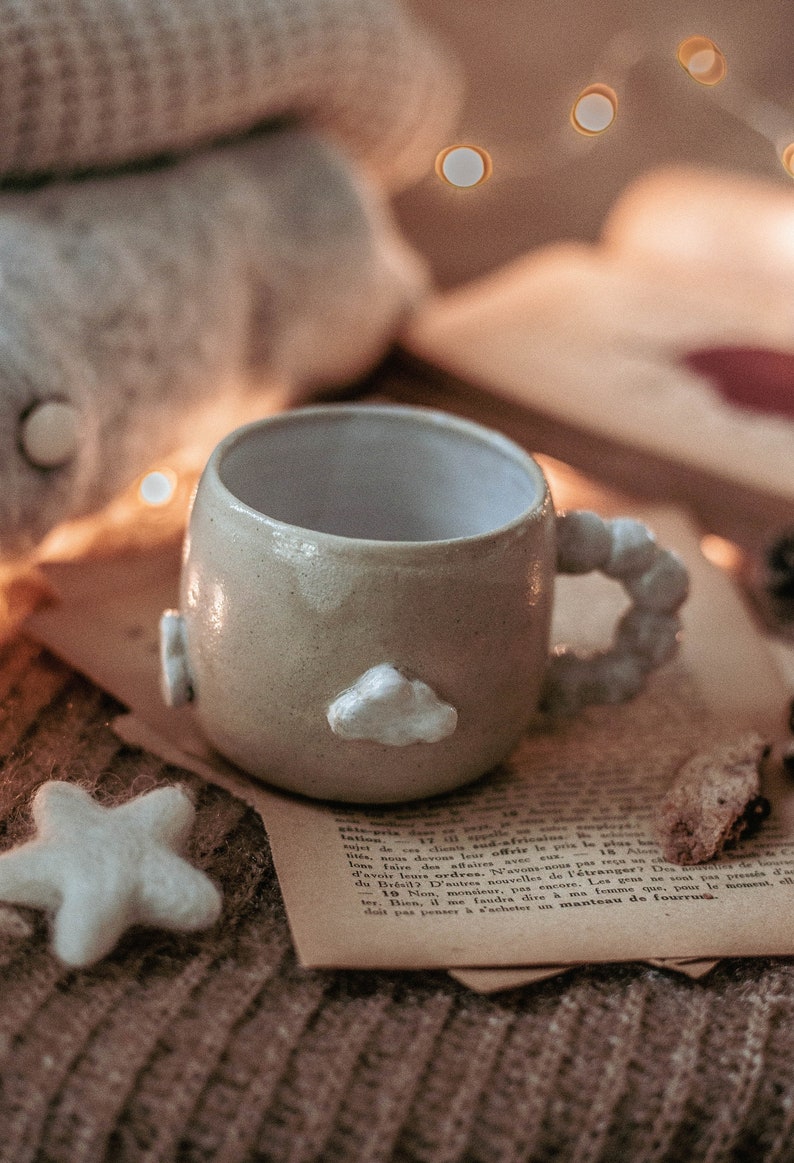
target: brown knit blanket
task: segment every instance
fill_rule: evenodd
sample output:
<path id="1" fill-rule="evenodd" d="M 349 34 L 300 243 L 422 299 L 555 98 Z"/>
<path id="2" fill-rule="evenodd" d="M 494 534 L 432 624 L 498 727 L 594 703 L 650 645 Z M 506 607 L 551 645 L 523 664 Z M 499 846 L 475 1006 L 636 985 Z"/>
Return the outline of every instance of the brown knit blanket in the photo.
<path id="1" fill-rule="evenodd" d="M 122 744 L 107 725 L 118 706 L 39 648 L 19 638 L 0 653 L 0 740 L 5 776 L 0 795 L 5 847 L 27 835 L 29 793 L 47 777 L 78 780 L 107 804 L 179 780 L 196 796 L 197 821 L 189 856 L 223 886 L 226 912 L 217 929 L 194 937 L 132 930 L 111 956 L 90 971 L 65 971 L 48 952 L 44 923 L 31 911 L 32 936 L 8 933 L 0 945 L 0 1159 L 4 1163 L 213 1161 L 495 1163 L 526 1161 L 784 1161 L 794 1159 L 794 1058 L 794 967 L 781 960 L 726 961 L 700 983 L 638 965 L 575 969 L 564 977 L 487 998 L 471 993 L 442 973 L 318 972 L 297 967 L 263 826 L 256 815 L 229 794 Z"/>

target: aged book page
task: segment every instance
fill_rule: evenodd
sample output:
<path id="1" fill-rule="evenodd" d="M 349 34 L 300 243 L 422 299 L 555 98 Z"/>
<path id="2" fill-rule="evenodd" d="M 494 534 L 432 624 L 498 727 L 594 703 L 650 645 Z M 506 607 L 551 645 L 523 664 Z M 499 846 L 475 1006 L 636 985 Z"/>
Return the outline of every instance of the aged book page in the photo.
<path id="1" fill-rule="evenodd" d="M 727 345 L 788 351 L 790 328 L 780 309 L 780 293 L 761 276 L 752 288 L 737 281 L 643 267 L 603 249 L 564 243 L 519 258 L 506 267 L 429 301 L 412 321 L 403 342 L 412 353 L 489 391 L 569 422 L 587 432 L 715 474 L 718 480 L 742 482 L 794 503 L 794 479 L 789 468 L 794 456 L 794 423 L 786 416 L 732 406 L 684 364 L 682 353 Z"/>
<path id="2" fill-rule="evenodd" d="M 575 967 L 569 965 L 498 969 L 450 969 L 450 976 L 473 991 L 488 994 L 519 988 L 558 976 Z M 655 967 L 671 970 L 696 980 L 708 974 L 719 961 L 712 959 L 657 959 L 647 958 L 646 963 Z"/>
<path id="3" fill-rule="evenodd" d="M 657 510 L 646 515 L 661 541 L 685 555 L 693 575 L 692 595 L 685 609 L 686 634 L 680 659 L 655 676 L 644 694 L 626 706 L 593 708 L 562 728 L 539 724 L 504 766 L 468 789 L 435 800 L 394 807 L 369 808 L 315 803 L 279 793 L 245 778 L 213 754 L 194 729 L 188 709 L 174 712 L 160 705 L 155 640 L 158 613 L 174 600 L 179 555 L 162 556 L 148 565 L 50 566 L 48 579 L 69 601 L 37 615 L 30 624 L 35 635 L 103 685 L 135 713 L 119 726 L 124 736 L 227 785 L 259 809 L 266 824 L 298 953 L 306 966 L 416 968 L 545 966 L 597 960 L 713 958 L 730 955 L 794 953 L 794 922 L 790 908 L 794 883 L 794 790 L 775 778 L 765 788 L 774 810 L 760 834 L 710 865 L 683 869 L 664 863 L 652 834 L 652 818 L 661 795 L 686 757 L 748 724 L 770 735 L 782 729 L 786 690 L 730 581 L 701 556 L 693 527 L 677 511 Z M 554 636 L 587 648 L 602 644 L 622 603 L 620 588 L 602 578 L 561 579 Z"/>

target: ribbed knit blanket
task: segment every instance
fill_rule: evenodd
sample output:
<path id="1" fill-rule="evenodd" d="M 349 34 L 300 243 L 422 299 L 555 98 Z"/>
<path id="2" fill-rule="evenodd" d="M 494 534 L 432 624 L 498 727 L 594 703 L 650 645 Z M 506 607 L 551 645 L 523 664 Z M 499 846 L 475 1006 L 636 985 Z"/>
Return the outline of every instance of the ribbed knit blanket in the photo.
<path id="1" fill-rule="evenodd" d="M 512 1163 L 789 1163 L 794 1157 L 794 966 L 781 960 L 723 962 L 706 980 L 695 982 L 640 965 L 584 967 L 549 982 L 487 998 L 470 993 L 443 973 L 305 971 L 296 964 L 264 828 L 255 813 L 229 794 L 121 744 L 107 723 L 118 708 L 112 701 L 38 648 L 19 640 L 0 651 L 0 750 L 4 766 L 0 803 L 6 847 L 27 833 L 29 795 L 44 778 L 77 779 L 108 805 L 163 784 L 187 783 L 196 795 L 197 821 L 188 855 L 224 888 L 224 919 L 214 931 L 191 936 L 132 930 L 110 957 L 88 971 L 67 971 L 51 957 L 43 918 L 25 910 L 30 936 L 0 916 L 0 1162 L 5 1163 Z"/>

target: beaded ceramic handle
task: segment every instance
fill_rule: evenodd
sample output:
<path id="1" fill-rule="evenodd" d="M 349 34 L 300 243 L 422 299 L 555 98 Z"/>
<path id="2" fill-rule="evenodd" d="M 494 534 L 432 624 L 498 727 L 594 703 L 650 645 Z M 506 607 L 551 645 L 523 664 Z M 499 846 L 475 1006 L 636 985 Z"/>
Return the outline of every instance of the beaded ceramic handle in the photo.
<path id="1" fill-rule="evenodd" d="M 649 671 L 669 660 L 676 648 L 681 624 L 677 614 L 688 593 L 688 573 L 679 556 L 658 546 L 653 534 L 642 522 L 629 518 L 603 519 L 593 512 L 583 510 L 557 514 L 557 571 L 565 574 L 581 574 L 596 570 L 621 582 L 633 603 L 619 621 L 612 647 L 585 658 L 568 647 L 557 647 L 550 658 L 541 701 L 542 709 L 554 715 L 571 714 L 588 703 L 619 703 L 639 692 Z"/>

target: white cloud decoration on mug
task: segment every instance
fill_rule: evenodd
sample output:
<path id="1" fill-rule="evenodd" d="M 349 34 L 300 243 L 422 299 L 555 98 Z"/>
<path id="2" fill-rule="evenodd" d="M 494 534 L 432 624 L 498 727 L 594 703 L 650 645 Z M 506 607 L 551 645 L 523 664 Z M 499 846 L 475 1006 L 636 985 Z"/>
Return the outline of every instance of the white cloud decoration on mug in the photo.
<path id="1" fill-rule="evenodd" d="M 372 667 L 334 700 L 326 713 L 331 730 L 341 738 L 367 740 L 394 746 L 404 746 L 421 742 L 429 743 L 438 742 L 452 734 L 457 724 L 457 710 L 439 698 L 430 686 L 419 679 L 410 679 L 390 664 L 384 663 Z"/>

